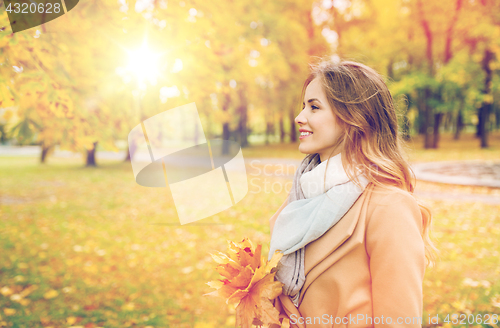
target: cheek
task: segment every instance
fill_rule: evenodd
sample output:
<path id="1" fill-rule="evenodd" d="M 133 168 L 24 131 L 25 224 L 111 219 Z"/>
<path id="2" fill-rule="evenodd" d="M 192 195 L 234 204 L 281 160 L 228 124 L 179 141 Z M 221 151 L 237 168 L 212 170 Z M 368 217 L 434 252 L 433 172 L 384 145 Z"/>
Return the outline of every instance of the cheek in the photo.
<path id="1" fill-rule="evenodd" d="M 324 137 L 328 139 L 328 140 L 337 138 L 336 137 L 340 132 L 339 126 L 335 122 L 334 118 L 329 115 L 328 116 L 324 115 L 326 116 L 320 117 L 318 115 L 316 122 L 317 122 L 317 126 L 316 130 Z"/>

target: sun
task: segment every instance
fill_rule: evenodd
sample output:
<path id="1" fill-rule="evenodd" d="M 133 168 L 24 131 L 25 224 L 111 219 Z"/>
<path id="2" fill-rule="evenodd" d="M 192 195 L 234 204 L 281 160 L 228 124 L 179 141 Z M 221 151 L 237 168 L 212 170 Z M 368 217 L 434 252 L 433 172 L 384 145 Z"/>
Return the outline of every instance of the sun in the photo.
<path id="1" fill-rule="evenodd" d="M 126 68 L 130 72 L 135 75 L 138 80 L 139 85 L 145 85 L 146 80 L 153 85 L 156 85 L 156 80 L 159 75 L 160 67 L 160 60 L 161 54 L 154 53 L 148 48 L 147 43 L 144 42 L 140 49 L 131 51 L 127 51 L 129 59 Z"/>

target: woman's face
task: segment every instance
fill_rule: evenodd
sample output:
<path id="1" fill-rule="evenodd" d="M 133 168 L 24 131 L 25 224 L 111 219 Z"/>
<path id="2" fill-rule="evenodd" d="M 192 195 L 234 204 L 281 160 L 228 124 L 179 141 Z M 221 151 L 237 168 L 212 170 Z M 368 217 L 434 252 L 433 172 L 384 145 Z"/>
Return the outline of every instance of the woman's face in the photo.
<path id="1" fill-rule="evenodd" d="M 318 153 L 322 162 L 327 160 L 332 152 L 336 140 L 338 139 L 342 132 L 340 127 L 337 123 L 336 118 L 329 104 L 319 78 L 314 78 L 308 85 L 305 91 L 303 103 L 303 109 L 294 121 L 299 125 L 299 132 L 301 130 L 299 152 L 306 154 Z M 340 145 L 336 151 L 331 155 L 332 157 L 340 153 L 342 145 Z M 308 130 L 313 133 L 307 135 L 303 133 Z"/>

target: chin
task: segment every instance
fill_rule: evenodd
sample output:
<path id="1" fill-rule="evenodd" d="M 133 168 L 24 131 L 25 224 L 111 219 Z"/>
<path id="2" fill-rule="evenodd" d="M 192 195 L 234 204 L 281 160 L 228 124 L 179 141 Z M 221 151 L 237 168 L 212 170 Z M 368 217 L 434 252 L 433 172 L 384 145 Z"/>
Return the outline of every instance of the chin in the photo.
<path id="1" fill-rule="evenodd" d="M 310 149 L 310 147 L 304 147 L 304 145 L 302 144 L 300 144 L 298 149 L 299 151 L 300 152 L 304 154 L 310 154 L 315 153 L 315 151 Z"/>

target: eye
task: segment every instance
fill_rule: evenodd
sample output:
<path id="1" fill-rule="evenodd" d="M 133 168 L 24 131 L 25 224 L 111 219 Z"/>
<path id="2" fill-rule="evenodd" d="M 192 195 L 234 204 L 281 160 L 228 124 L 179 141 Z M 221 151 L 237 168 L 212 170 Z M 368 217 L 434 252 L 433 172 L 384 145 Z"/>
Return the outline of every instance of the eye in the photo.
<path id="1" fill-rule="evenodd" d="M 320 108 L 314 105 L 312 105 L 311 108 L 313 110 L 319 109 Z"/>

